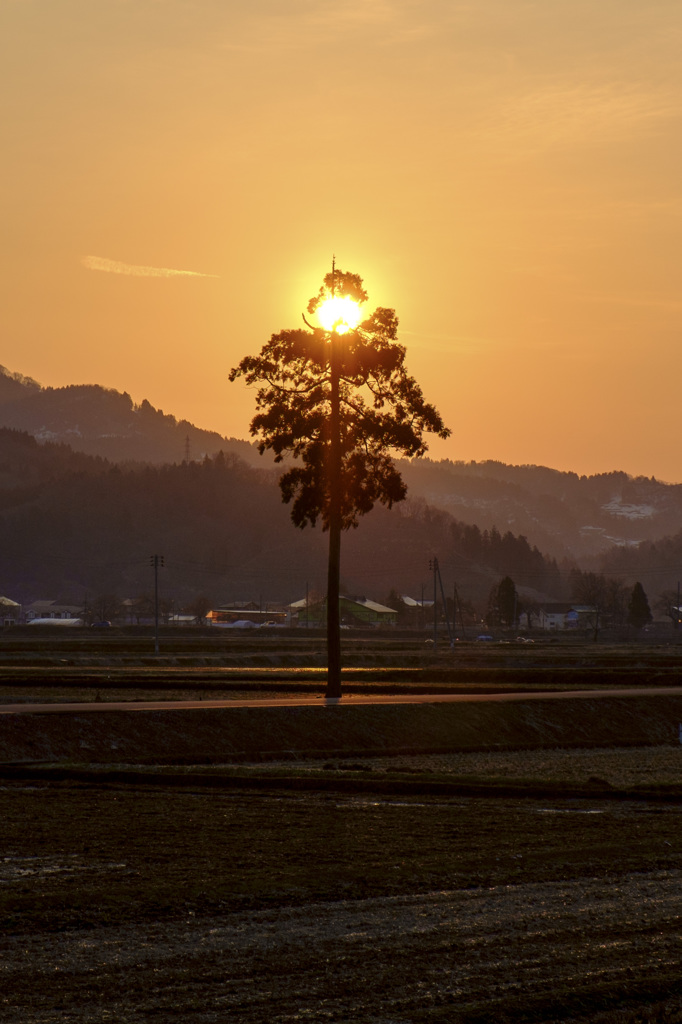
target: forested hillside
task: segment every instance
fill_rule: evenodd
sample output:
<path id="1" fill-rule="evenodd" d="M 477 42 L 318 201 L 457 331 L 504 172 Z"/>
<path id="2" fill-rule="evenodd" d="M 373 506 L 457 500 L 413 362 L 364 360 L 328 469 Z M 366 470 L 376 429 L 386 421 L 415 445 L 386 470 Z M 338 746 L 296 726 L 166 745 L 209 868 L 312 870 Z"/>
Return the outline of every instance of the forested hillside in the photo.
<path id="1" fill-rule="evenodd" d="M 587 477 L 537 466 L 510 466 L 494 461 L 468 463 L 422 459 L 400 466 L 412 494 L 419 494 L 431 505 L 446 510 L 459 520 L 477 525 L 482 529 L 498 528 L 527 536 L 532 543 L 553 557 L 582 559 L 601 554 L 615 545 L 627 546 L 646 540 L 655 540 L 676 532 L 682 527 L 682 486 L 665 484 L 652 478 L 632 477 L 622 472 L 605 473 Z"/>
<path id="2" fill-rule="evenodd" d="M 633 478 L 620 471 L 587 477 L 536 466 L 510 466 L 496 461 L 474 462 L 418 460 L 398 462 L 412 498 L 449 513 L 457 520 L 490 531 L 526 536 L 530 544 L 556 559 L 591 560 L 617 545 L 627 546 L 672 535 L 682 528 L 682 485 L 668 485 L 651 478 Z M 65 442 L 75 449 L 120 463 L 142 461 L 157 465 L 199 460 L 222 451 L 261 469 L 272 465 L 271 457 L 260 457 L 254 445 L 242 439 L 225 438 L 155 408 L 146 400 L 136 405 L 128 394 L 94 385 L 47 388 L 30 379 L 0 367 L 0 425 L 27 431 L 41 441 Z M 226 402 L 230 399 L 226 381 Z"/>
<path id="3" fill-rule="evenodd" d="M 274 470 L 255 470 L 233 455 L 223 454 L 174 465 L 117 465 L 73 451 L 65 445 L 41 444 L 25 433 L 0 428 L 0 524 L 4 543 L 0 593 L 24 603 L 37 599 L 57 598 L 79 602 L 106 593 L 133 598 L 150 591 L 153 579 L 149 561 L 152 554 L 164 555 L 161 583 L 164 594 L 182 605 L 204 594 L 213 603 L 230 600 L 293 601 L 304 595 L 306 587 L 322 591 L 325 585 L 326 537 L 320 530 L 298 530 L 290 523 L 288 509 L 282 505 Z M 485 604 L 491 585 L 510 572 L 518 584 L 548 598 L 560 597 L 561 583 L 557 567 L 522 537 L 466 526 L 421 501 L 407 502 L 389 511 L 379 507 L 343 538 L 342 574 L 345 592 L 384 600 L 391 590 L 418 596 L 430 587 L 429 560 L 436 554 L 449 594 L 456 583 L 462 598 Z"/>
<path id="4" fill-rule="evenodd" d="M 663 538 L 655 542 L 645 542 L 635 547 L 614 549 L 602 557 L 601 568 L 608 574 L 642 582 L 648 593 L 656 596 L 657 611 L 666 613 L 666 606 L 672 603 L 678 605 L 677 592 L 682 583 L 682 531 L 678 531 L 675 535 Z"/>

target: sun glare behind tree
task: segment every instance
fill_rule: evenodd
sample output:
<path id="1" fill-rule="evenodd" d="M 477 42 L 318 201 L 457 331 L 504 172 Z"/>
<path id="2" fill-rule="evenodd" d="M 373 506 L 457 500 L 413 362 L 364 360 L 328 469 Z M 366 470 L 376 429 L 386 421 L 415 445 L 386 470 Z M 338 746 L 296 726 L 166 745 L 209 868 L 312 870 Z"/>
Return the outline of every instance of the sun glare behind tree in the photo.
<path id="1" fill-rule="evenodd" d="M 317 309 L 317 317 L 325 330 L 339 334 L 346 334 L 360 323 L 362 316 L 362 312 L 358 303 L 349 296 L 334 296 L 324 301 Z"/>

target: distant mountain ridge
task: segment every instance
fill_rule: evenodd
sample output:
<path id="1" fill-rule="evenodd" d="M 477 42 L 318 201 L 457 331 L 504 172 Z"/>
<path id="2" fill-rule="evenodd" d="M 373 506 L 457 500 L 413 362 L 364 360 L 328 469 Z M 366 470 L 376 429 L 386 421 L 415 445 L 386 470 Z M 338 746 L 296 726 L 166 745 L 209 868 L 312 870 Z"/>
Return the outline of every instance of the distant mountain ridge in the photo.
<path id="1" fill-rule="evenodd" d="M 587 476 L 535 466 L 511 466 L 497 461 L 473 462 L 422 459 L 398 462 L 409 489 L 409 500 L 446 511 L 458 521 L 487 530 L 509 531 L 527 538 L 529 543 L 554 558 L 590 560 L 615 547 L 626 547 L 676 534 L 682 527 L 682 486 L 618 472 Z M 29 378 L 0 367 L 0 426 L 28 432 L 40 441 L 69 444 L 75 450 L 119 462 L 139 461 L 155 464 L 181 464 L 188 454 L 191 461 L 223 451 L 259 468 L 271 469 L 272 459 L 259 457 L 255 444 L 199 428 L 153 407 L 146 399 L 136 406 L 129 394 L 96 385 L 76 385 L 49 389 Z"/>

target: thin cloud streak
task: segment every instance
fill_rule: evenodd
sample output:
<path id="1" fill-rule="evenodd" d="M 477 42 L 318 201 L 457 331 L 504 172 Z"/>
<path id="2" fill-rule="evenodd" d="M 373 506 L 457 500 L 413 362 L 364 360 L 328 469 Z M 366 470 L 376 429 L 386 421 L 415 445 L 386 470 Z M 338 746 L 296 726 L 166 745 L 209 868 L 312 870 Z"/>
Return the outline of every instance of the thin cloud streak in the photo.
<path id="1" fill-rule="evenodd" d="M 598 85 L 586 85 L 569 82 L 564 87 L 550 86 L 522 95 L 510 97 L 484 122 L 476 133 L 480 139 L 491 141 L 508 149 L 512 139 L 517 146 L 516 155 L 525 155 L 559 147 L 573 147 L 580 144 L 631 139 L 636 132 L 639 136 L 669 130 L 671 122 L 680 117 L 681 109 L 679 99 L 665 90 L 655 90 L 614 82 Z"/>
<path id="2" fill-rule="evenodd" d="M 109 273 L 139 277 L 159 277 L 164 278 L 181 276 L 182 277 L 192 277 L 215 278 L 219 275 L 206 274 L 192 271 L 136 265 L 132 265 L 122 262 L 95 256 L 84 256 L 81 263 L 88 269 Z"/>

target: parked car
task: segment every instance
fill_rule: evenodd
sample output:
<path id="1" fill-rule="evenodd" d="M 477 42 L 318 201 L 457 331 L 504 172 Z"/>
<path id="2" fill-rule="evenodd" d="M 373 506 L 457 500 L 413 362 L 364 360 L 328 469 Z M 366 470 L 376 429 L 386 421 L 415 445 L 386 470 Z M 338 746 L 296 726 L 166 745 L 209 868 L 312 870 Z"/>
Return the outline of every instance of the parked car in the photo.
<path id="1" fill-rule="evenodd" d="M 112 623 L 107 620 L 99 620 L 101 621 L 96 621 L 91 624 L 91 628 L 96 629 L 106 629 L 111 627 Z"/>

